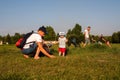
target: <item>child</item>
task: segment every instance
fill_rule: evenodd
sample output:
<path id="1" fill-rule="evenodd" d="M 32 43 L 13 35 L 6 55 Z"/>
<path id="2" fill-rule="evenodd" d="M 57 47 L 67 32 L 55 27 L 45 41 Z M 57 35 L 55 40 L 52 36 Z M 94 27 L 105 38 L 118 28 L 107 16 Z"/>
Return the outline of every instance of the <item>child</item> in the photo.
<path id="1" fill-rule="evenodd" d="M 64 32 L 60 32 L 59 35 L 58 41 L 59 45 L 59 56 L 62 56 L 60 55 L 65 56 L 66 48 L 66 44 L 67 40 L 65 36 L 65 33 Z"/>

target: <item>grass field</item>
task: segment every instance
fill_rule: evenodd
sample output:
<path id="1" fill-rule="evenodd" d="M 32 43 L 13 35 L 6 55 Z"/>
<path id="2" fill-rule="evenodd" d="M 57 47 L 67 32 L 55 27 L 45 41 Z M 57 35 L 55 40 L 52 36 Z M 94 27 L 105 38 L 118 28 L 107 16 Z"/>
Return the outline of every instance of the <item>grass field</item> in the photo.
<path id="1" fill-rule="evenodd" d="M 38 60 L 34 60 L 33 58 L 25 59 L 19 49 L 18 49 L 13 45 L 6 45 L 0 46 L 0 80 L 120 80 L 120 44 L 112 44 L 112 47 L 114 48 L 109 48 L 104 45 L 102 46 L 96 45 L 98 44 L 95 44 L 88 46 L 85 48 L 75 48 L 72 46 L 68 48 L 68 53 L 66 57 L 58 56 L 57 48 L 57 46 L 53 46 L 51 49 L 54 55 L 55 55 L 58 57 L 55 59 L 51 59 L 46 57 L 42 57 Z"/>

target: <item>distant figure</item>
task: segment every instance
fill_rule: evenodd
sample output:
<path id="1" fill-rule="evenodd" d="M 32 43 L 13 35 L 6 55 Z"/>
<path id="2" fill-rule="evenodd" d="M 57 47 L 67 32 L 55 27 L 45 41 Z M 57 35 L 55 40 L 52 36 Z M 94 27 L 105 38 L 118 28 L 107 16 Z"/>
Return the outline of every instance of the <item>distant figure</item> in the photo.
<path id="1" fill-rule="evenodd" d="M 0 45 L 3 45 L 3 41 L 0 41 Z"/>
<path id="2" fill-rule="evenodd" d="M 92 43 L 96 43 L 98 41 L 95 40 L 95 36 L 92 35 L 91 39 Z"/>
<path id="3" fill-rule="evenodd" d="M 90 33 L 91 27 L 89 25 L 86 30 L 85 28 L 84 34 L 85 42 L 83 46 L 84 47 L 88 44 L 90 44 Z"/>
<path id="4" fill-rule="evenodd" d="M 76 47 L 77 47 L 77 43 L 76 38 L 73 38 L 71 41 L 72 44 Z"/>
<path id="5" fill-rule="evenodd" d="M 68 41 L 65 36 L 65 33 L 64 32 L 60 32 L 59 35 L 58 41 L 59 45 L 59 56 L 62 56 L 60 55 L 65 56 L 66 48 L 66 42 Z"/>
<path id="6" fill-rule="evenodd" d="M 43 26 L 41 27 L 40 27 L 36 33 L 34 33 L 31 35 L 30 36 L 27 40 L 25 45 L 24 46 L 22 50 L 22 54 L 23 53 L 25 58 L 29 58 L 29 56 L 27 55 L 35 53 L 34 59 L 39 59 L 39 55 L 41 51 L 44 55 L 45 55 L 50 58 L 55 58 L 55 56 L 49 54 L 43 47 L 43 38 L 41 37 L 44 37 L 47 32 L 45 27 Z"/>
<path id="7" fill-rule="evenodd" d="M 67 45 L 70 46 L 72 45 L 70 44 L 73 44 L 75 48 L 76 47 L 80 47 L 79 43 L 80 43 L 78 39 L 78 37 L 71 35 L 73 36 L 69 36 L 68 39 L 68 41 Z"/>
<path id="8" fill-rule="evenodd" d="M 111 48 L 110 42 L 103 37 L 103 35 L 102 33 L 99 37 L 98 44 L 102 45 L 102 42 L 105 42 L 107 46 Z"/>

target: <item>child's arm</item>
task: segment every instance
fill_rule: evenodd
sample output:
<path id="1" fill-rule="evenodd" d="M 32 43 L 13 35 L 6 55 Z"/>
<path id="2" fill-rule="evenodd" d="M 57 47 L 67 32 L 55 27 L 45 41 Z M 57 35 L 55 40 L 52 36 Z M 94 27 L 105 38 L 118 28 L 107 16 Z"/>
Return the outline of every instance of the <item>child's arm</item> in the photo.
<path id="1" fill-rule="evenodd" d="M 67 38 L 65 42 L 66 42 L 67 44 L 68 40 Z"/>

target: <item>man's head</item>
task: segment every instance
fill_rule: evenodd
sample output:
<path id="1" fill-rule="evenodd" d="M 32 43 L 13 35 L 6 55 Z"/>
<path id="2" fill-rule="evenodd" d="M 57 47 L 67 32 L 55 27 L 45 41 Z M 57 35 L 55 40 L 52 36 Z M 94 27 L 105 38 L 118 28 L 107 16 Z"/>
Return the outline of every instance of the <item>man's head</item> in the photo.
<path id="1" fill-rule="evenodd" d="M 43 36 L 48 33 L 47 32 L 47 31 L 45 27 L 43 26 L 38 29 L 38 33 L 42 36 Z"/>
<path id="2" fill-rule="evenodd" d="M 103 37 L 103 34 L 99 35 L 102 37 Z"/>
<path id="3" fill-rule="evenodd" d="M 87 30 L 90 31 L 91 27 L 89 26 L 88 25 Z"/>

